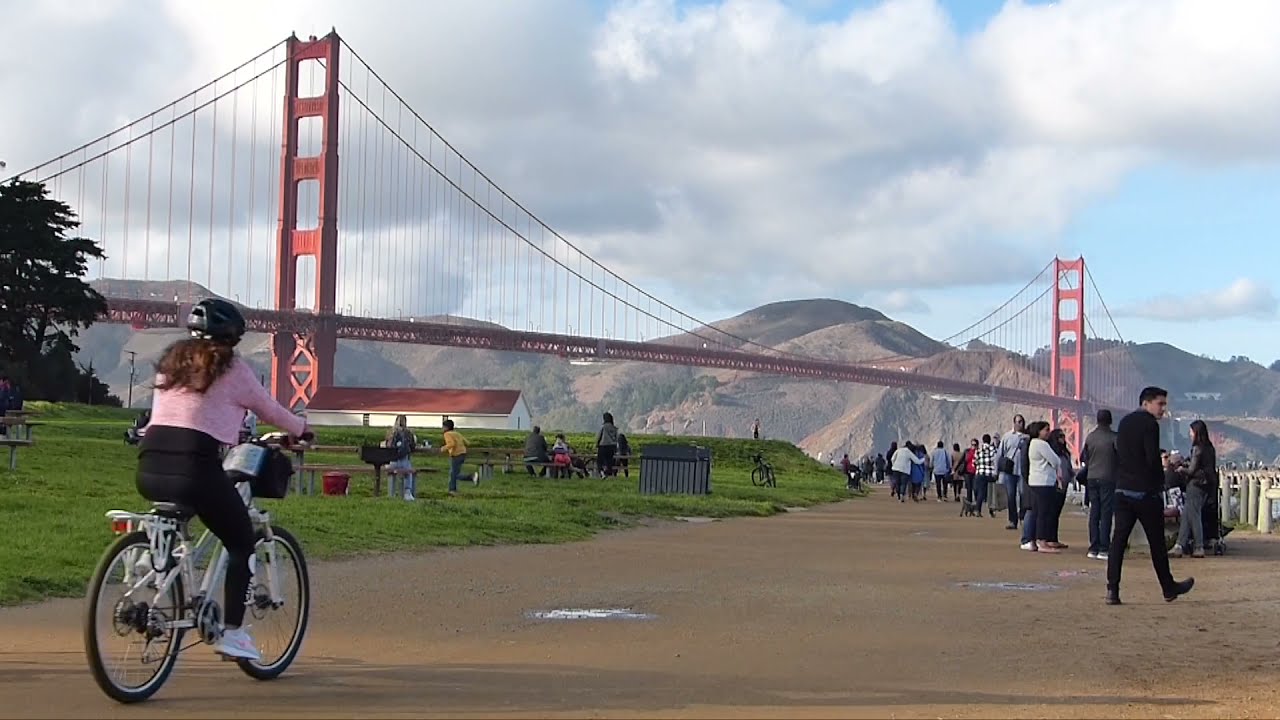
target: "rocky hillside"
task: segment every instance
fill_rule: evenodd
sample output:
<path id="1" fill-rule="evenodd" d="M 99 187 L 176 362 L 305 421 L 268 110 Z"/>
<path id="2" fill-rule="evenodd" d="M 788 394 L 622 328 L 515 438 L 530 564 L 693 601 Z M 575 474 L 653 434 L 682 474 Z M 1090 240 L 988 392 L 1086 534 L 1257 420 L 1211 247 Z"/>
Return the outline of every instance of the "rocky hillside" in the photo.
<path id="1" fill-rule="evenodd" d="M 1044 411 L 978 401 L 956 401 L 898 389 L 636 363 L 574 365 L 561 358 L 438 347 L 340 341 L 335 378 L 342 385 L 501 387 L 521 388 L 543 428 L 573 430 L 594 427 L 601 411 L 609 410 L 627 427 L 637 431 L 744 436 L 757 416 L 767 436 L 796 441 L 814 454 L 882 449 L 895 439 L 950 442 L 1004 429 L 1014 411 L 1040 418 Z M 1044 391 L 1048 380 L 1025 360 L 999 349 L 975 345 L 962 351 L 946 346 L 873 309 L 825 299 L 773 303 L 716 323 L 715 327 L 754 342 L 811 357 L 910 368 L 929 374 Z M 1209 416 L 1280 416 L 1280 374 L 1250 363 L 1225 363 L 1198 357 L 1163 343 L 1128 347 L 1146 380 L 1170 388 L 1177 409 Z M 125 398 L 129 381 L 129 352 L 135 353 L 134 405 L 146 405 L 151 366 L 162 349 L 182 334 L 171 330 L 134 331 L 127 326 L 100 324 L 82 334 L 80 362 L 90 362 L 117 394 Z M 208 294 L 204 289 L 183 284 L 109 281 L 98 288 L 113 295 L 155 298 Z M 1274 437 L 1233 428 L 1233 448 L 1239 454 L 1276 454 Z M 241 347 L 250 362 L 266 376 L 270 350 L 267 337 L 250 335 Z M 1217 401 L 1181 400 L 1183 392 L 1222 393 Z M 1090 353 L 1089 362 L 1098 362 L 1121 349 L 1109 348 Z"/>

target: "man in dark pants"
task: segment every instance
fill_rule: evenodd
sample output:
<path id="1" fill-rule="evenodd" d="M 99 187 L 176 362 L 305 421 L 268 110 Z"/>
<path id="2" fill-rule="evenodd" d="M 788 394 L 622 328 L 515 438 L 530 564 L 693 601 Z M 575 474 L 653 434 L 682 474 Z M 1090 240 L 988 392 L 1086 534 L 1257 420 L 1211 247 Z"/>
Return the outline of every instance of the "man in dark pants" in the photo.
<path id="1" fill-rule="evenodd" d="M 1159 419 L 1167 408 L 1167 391 L 1157 387 L 1146 387 L 1141 391 L 1139 400 L 1141 408 L 1125 416 L 1118 426 L 1115 445 L 1117 458 L 1114 530 L 1111 539 L 1107 570 L 1107 605 L 1121 605 L 1119 590 L 1124 554 L 1129 537 L 1136 523 L 1141 523 L 1149 544 L 1152 563 L 1166 601 L 1172 601 L 1191 590 L 1194 584 L 1193 577 L 1179 583 L 1172 578 L 1165 541 L 1163 509 L 1164 471 L 1161 460 Z"/>
<path id="2" fill-rule="evenodd" d="M 1100 409 L 1097 414 L 1097 426 L 1086 438 L 1081 457 L 1085 470 L 1090 509 L 1088 520 L 1089 548 L 1087 558 L 1107 561 L 1115 508 L 1116 470 L 1117 459 L 1115 446 L 1116 434 L 1111 426 L 1113 419 L 1109 409 Z"/>

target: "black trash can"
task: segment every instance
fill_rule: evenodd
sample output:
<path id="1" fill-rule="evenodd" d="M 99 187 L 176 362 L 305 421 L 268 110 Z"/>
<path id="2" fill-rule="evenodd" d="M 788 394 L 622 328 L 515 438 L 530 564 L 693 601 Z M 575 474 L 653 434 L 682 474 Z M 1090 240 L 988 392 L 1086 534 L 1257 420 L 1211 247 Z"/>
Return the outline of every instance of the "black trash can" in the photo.
<path id="1" fill-rule="evenodd" d="M 702 495 L 711 494 L 711 453 L 708 448 L 686 445 L 660 445 L 645 447 L 641 454 L 639 485 L 639 494 L 679 494 Z"/>

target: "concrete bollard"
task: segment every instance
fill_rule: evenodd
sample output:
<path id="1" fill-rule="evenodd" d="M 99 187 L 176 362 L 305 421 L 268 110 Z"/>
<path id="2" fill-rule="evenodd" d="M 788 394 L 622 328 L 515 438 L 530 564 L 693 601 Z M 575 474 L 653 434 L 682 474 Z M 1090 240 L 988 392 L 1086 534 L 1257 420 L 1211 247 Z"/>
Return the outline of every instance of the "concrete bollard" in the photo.
<path id="1" fill-rule="evenodd" d="M 1247 475 L 1241 478 L 1240 507 L 1240 521 L 1249 525 L 1255 525 L 1257 520 L 1256 516 L 1257 500 L 1253 491 L 1255 483 L 1254 479 L 1251 475 Z"/>
<path id="2" fill-rule="evenodd" d="M 1280 487 L 1267 487 L 1265 484 L 1260 494 L 1259 500 L 1257 528 L 1260 533 L 1269 534 L 1272 532 L 1273 524 L 1273 504 L 1276 500 L 1280 500 Z"/>

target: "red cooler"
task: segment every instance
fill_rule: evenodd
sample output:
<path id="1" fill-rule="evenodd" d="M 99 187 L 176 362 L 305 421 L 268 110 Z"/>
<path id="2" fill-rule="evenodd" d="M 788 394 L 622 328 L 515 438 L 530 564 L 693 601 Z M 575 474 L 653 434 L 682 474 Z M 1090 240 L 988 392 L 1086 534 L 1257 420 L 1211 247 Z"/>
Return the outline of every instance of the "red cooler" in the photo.
<path id="1" fill-rule="evenodd" d="M 348 474 L 339 472 L 328 472 L 323 474 L 322 481 L 323 494 L 327 496 L 344 496 L 348 494 L 350 477 Z"/>

